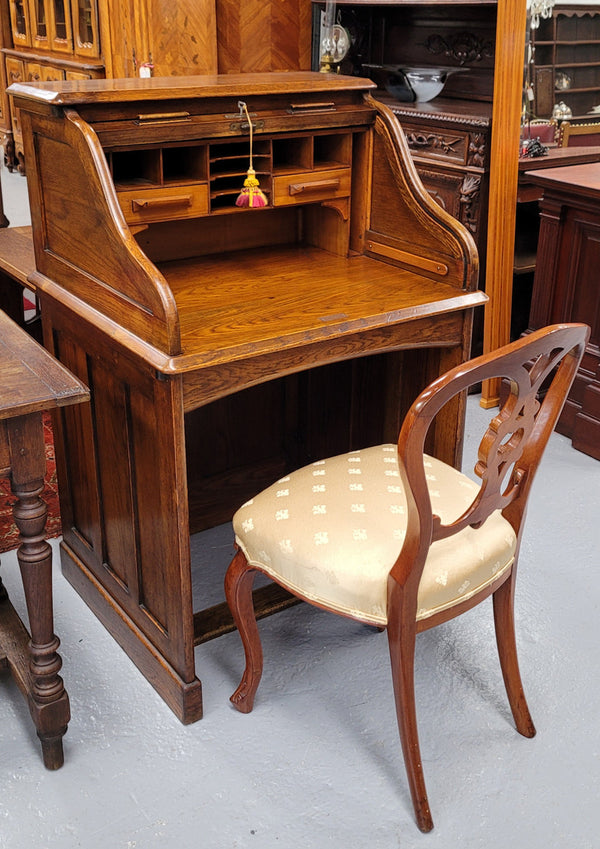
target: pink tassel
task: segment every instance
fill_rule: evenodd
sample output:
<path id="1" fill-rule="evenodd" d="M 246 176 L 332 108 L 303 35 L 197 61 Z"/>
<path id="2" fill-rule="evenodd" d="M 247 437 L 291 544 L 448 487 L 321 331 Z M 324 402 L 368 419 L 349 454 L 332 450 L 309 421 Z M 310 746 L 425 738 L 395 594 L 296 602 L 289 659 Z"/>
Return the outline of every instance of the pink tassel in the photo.
<path id="1" fill-rule="evenodd" d="M 247 177 L 244 182 L 244 186 L 235 203 L 237 207 L 258 208 L 268 206 L 268 200 L 266 196 L 260 188 L 258 179 L 256 177 L 254 169 L 250 168 L 247 172 Z"/>
<path id="2" fill-rule="evenodd" d="M 268 198 L 261 189 L 253 166 L 252 154 L 253 150 L 253 127 L 247 107 L 247 104 L 243 101 L 239 101 L 240 114 L 244 111 L 249 127 L 249 167 L 242 191 L 237 198 L 235 203 L 236 207 L 251 208 L 267 207 L 268 203 Z"/>

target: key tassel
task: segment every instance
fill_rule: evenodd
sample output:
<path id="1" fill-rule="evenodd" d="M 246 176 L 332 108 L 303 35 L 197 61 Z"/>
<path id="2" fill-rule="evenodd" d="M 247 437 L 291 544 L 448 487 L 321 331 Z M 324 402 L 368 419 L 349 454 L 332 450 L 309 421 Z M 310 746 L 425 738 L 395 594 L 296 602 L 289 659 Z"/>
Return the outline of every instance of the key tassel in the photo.
<path id="1" fill-rule="evenodd" d="M 243 208 L 259 208 L 268 206 L 268 199 L 260 187 L 253 165 L 252 150 L 253 152 L 253 126 L 245 102 L 240 101 L 238 105 L 245 113 L 249 124 L 250 142 L 250 147 L 249 166 L 242 190 L 236 199 L 235 206 Z"/>

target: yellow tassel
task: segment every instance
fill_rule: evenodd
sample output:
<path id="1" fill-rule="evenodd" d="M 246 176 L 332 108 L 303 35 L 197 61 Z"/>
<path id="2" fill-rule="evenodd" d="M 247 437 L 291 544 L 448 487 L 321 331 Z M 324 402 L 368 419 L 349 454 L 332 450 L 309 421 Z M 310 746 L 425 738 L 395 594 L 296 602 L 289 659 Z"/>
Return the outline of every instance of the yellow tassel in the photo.
<path id="1" fill-rule="evenodd" d="M 247 173 L 247 177 L 244 182 L 244 186 L 236 201 L 236 206 L 241 207 L 255 208 L 267 206 L 268 200 L 266 196 L 260 188 L 258 179 L 256 178 L 254 169 L 250 168 Z"/>
<path id="2" fill-rule="evenodd" d="M 261 189 L 253 165 L 252 155 L 253 143 L 253 126 L 248 111 L 246 103 L 242 101 L 239 102 L 240 109 L 244 110 L 249 125 L 250 143 L 249 168 L 247 172 L 247 176 L 244 182 L 242 190 L 238 196 L 235 203 L 236 207 L 255 208 L 264 207 L 268 205 L 268 198 Z"/>

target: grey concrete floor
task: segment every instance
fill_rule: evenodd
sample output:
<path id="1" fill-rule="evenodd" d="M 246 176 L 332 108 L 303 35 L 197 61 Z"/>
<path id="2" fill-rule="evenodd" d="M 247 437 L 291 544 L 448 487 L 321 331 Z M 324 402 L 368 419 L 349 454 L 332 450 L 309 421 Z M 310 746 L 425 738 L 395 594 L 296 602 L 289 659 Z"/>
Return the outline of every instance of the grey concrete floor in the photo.
<path id="1" fill-rule="evenodd" d="M 196 648 L 197 671 L 203 682 L 205 715 L 197 724 L 182 726 L 61 575 L 55 541 L 55 628 L 62 641 L 63 675 L 71 700 L 72 718 L 65 740 L 65 766 L 57 772 L 46 772 L 23 699 L 8 675 L 0 678 L 0 847 L 8 849 L 197 849 L 272 848 L 467 849 L 597 849 L 600 790 L 599 651 L 600 580 L 599 567 L 600 464 L 573 449 L 568 439 L 554 434 L 534 487 L 522 552 L 517 600 L 517 623 L 523 679 L 538 735 L 529 741 L 514 731 L 497 660 L 490 602 L 418 638 L 416 666 L 418 710 L 423 762 L 436 829 L 428 835 L 420 835 L 413 820 L 396 726 L 385 634 L 302 604 L 261 622 L 266 668 L 253 714 L 239 715 L 227 702 L 243 668 L 243 654 L 237 633 Z M 199 598 L 222 598 L 222 574 L 233 551 L 229 525 L 193 537 L 194 585 Z M 472 460 L 482 421 L 488 417 L 475 396 L 468 400 L 466 464 Z M 16 608 L 25 615 L 15 553 L 2 555 L 2 575 Z M 24 179 L 3 170 L 5 205 L 10 219 L 13 185 L 21 192 Z"/>

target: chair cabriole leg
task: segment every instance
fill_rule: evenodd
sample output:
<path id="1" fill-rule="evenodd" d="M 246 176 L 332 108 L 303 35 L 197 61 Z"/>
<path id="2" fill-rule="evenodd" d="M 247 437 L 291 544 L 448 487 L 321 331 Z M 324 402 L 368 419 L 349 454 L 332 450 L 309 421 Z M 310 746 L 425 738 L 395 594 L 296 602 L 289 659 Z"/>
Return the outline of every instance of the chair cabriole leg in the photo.
<path id="1" fill-rule="evenodd" d="M 248 713 L 252 710 L 255 696 L 262 675 L 263 663 L 263 653 L 253 605 L 252 590 L 256 570 L 250 567 L 242 552 L 238 551 L 228 569 L 225 578 L 225 594 L 233 617 L 243 643 L 246 661 L 245 669 L 239 686 L 229 700 L 241 713 Z"/>
<path id="2" fill-rule="evenodd" d="M 514 624 L 514 591 L 515 577 L 513 573 L 496 591 L 493 596 L 494 621 L 498 650 L 505 686 L 516 727 L 519 733 L 526 737 L 530 738 L 534 736 L 536 732 L 529 710 L 524 693 L 519 669 Z"/>

